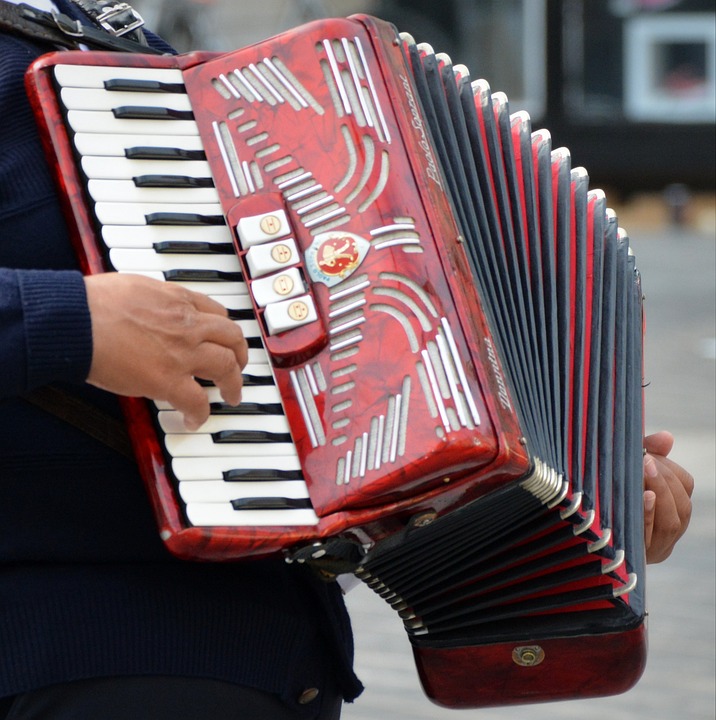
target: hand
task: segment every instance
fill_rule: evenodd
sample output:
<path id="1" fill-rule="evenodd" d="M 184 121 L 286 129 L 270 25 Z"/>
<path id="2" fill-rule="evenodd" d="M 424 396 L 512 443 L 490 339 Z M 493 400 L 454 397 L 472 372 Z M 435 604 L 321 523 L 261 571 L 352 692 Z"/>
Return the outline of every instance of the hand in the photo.
<path id="1" fill-rule="evenodd" d="M 228 318 L 225 307 L 208 297 L 176 285 L 130 274 L 109 273 L 85 277 L 93 334 L 93 356 L 87 382 L 117 394 L 167 401 L 183 414 L 188 429 L 194 430 L 209 417 L 209 405 L 206 393 L 196 381 L 195 377 L 214 381 L 226 403 L 238 404 L 241 398 L 242 370 L 248 360 L 248 349 L 240 327 Z"/>
<path id="2" fill-rule="evenodd" d="M 670 556 L 676 543 L 686 530 L 690 520 L 692 508 L 691 497 L 694 487 L 693 477 L 683 468 L 667 457 L 673 446 L 674 438 L 670 433 L 662 431 L 646 437 L 644 443 L 646 454 L 644 460 L 644 477 L 645 543 L 648 563 L 659 563 Z"/>

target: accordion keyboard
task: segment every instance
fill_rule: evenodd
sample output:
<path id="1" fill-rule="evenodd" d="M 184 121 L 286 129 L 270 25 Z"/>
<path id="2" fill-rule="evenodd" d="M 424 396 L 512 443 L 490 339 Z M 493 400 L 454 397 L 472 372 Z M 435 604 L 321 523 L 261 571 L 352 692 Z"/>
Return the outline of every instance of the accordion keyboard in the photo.
<path id="1" fill-rule="evenodd" d="M 250 347 L 242 403 L 237 409 L 224 404 L 215 387 L 206 387 L 212 407 L 211 417 L 196 433 L 185 430 L 180 414 L 164 403 L 157 403 L 157 421 L 189 522 L 197 526 L 236 526 L 311 525 L 317 523 L 281 402 L 229 230 L 225 222 L 180 71 L 161 68 L 125 68 L 58 65 L 55 74 L 90 197 L 111 266 L 115 271 L 140 274 L 164 281 L 175 282 L 205 294 L 224 305 L 242 329 Z"/>

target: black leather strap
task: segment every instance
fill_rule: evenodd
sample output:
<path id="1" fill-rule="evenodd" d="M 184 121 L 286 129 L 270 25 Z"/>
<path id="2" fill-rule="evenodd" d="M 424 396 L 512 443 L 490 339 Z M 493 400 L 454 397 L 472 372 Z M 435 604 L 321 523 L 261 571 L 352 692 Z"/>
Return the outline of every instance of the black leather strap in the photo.
<path id="1" fill-rule="evenodd" d="M 81 399 L 54 386 L 45 386 L 22 396 L 24 400 L 62 420 L 104 444 L 119 454 L 132 459 L 135 457 L 125 424 Z"/>
<path id="2" fill-rule="evenodd" d="M 18 5 L 0 0 L 0 30 L 49 43 L 62 48 L 77 49 L 83 46 L 93 49 L 126 52 L 160 54 L 162 53 L 146 45 L 127 38 L 114 36 L 97 27 L 82 24 L 62 13 L 50 13 L 42 11 L 25 4 Z"/>

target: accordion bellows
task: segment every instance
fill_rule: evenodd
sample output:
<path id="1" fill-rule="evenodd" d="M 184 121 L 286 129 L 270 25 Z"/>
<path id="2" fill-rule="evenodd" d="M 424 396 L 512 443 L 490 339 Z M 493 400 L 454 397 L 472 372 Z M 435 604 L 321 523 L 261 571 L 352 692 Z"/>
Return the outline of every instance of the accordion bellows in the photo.
<path id="1" fill-rule="evenodd" d="M 175 554 L 192 559 L 231 560 L 280 553 L 329 575 L 351 570 L 390 603 L 404 622 L 427 695 L 442 705 L 464 707 L 542 701 L 622 692 L 638 680 L 645 662 L 644 558 L 642 504 L 642 299 L 640 281 L 626 236 L 600 190 L 590 190 L 588 175 L 522 112 L 511 114 L 506 97 L 443 56 L 369 15 L 312 23 L 236 52 L 162 56 L 65 52 L 42 57 L 28 72 L 28 86 L 61 187 L 85 272 L 138 272 L 196 289 L 220 300 L 242 326 L 250 347 L 242 406 L 231 408 L 207 385 L 213 415 L 197 433 L 189 433 L 171 406 L 127 398 L 127 423 L 164 540 Z"/>

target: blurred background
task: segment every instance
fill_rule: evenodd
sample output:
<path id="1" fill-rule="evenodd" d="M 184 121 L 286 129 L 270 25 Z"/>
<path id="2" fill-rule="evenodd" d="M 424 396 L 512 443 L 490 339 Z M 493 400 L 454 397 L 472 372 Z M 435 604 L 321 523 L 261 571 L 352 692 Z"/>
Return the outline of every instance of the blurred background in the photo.
<path id="1" fill-rule="evenodd" d="M 689 531 L 667 563 L 649 567 L 650 649 L 646 673 L 636 688 L 620 697 L 508 708 L 450 711 L 434 707 L 422 694 L 402 625 L 385 603 L 361 586 L 350 591 L 347 598 L 356 636 L 358 671 L 367 688 L 361 699 L 344 710 L 344 720 L 604 720 L 712 720 L 716 719 L 714 597 L 716 526 L 716 205 L 715 201 L 716 11 L 712 0 L 300 0 L 136 0 L 132 3 L 148 22 L 179 49 L 235 50 L 312 19 L 366 12 L 394 22 L 397 28 L 429 44 L 509 96 L 511 110 L 528 110 L 534 125 L 549 128 L 555 146 L 569 147 L 574 164 L 588 168 L 592 187 L 601 187 L 629 233 L 643 277 L 647 315 L 646 376 L 647 432 L 668 428 L 677 436 L 673 457 L 695 476 L 694 514 Z"/>

